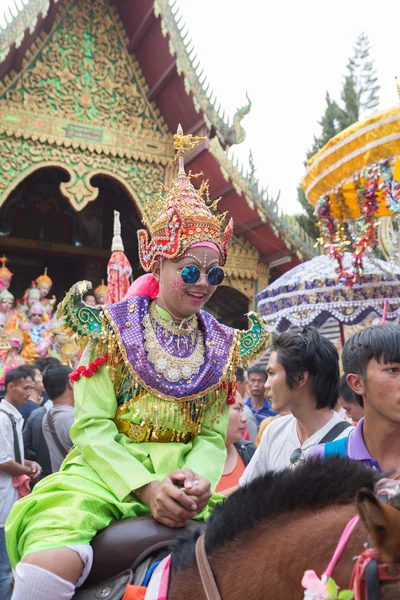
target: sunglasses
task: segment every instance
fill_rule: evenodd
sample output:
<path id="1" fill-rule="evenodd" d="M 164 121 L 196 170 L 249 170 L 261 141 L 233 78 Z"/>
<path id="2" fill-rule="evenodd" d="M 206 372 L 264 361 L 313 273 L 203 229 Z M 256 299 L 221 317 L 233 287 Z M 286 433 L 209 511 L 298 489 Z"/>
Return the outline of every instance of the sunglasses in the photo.
<path id="1" fill-rule="evenodd" d="M 43 316 L 42 313 L 33 313 L 32 312 L 31 317 L 39 316 L 37 317 L 41 316 L 39 317 Z"/>
<path id="2" fill-rule="evenodd" d="M 189 265 L 185 267 L 180 271 L 182 281 L 186 284 L 191 285 L 196 283 L 199 279 L 201 274 L 199 267 L 193 265 Z M 207 278 L 209 285 L 214 286 L 220 285 L 223 281 L 225 276 L 225 272 L 222 268 L 217 266 L 210 269 L 207 274 Z"/>
<path id="3" fill-rule="evenodd" d="M 296 448 L 292 453 L 289 460 L 290 460 L 291 465 L 297 465 L 302 459 L 303 453 L 301 449 L 302 448 Z"/>

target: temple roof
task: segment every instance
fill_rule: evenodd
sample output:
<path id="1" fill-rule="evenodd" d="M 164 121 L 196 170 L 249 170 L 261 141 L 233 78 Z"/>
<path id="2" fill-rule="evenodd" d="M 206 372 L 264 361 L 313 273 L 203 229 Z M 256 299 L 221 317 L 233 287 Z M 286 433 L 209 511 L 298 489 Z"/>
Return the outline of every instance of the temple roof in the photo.
<path id="1" fill-rule="evenodd" d="M 155 102 L 170 132 L 175 132 L 179 122 L 186 133 L 199 133 L 207 131 L 209 139 L 202 143 L 190 156 L 190 168 L 194 172 L 204 171 L 209 178 L 212 197 L 223 197 L 220 204 L 221 210 L 228 210 L 237 224 L 234 233 L 242 235 L 258 249 L 266 262 L 288 259 L 279 269 L 283 272 L 295 265 L 298 261 L 312 258 L 316 253 L 314 242 L 298 224 L 295 218 L 283 214 L 278 205 L 278 200 L 271 197 L 254 178 L 246 174 L 245 170 L 228 156 L 227 150 L 234 144 L 240 143 L 246 138 L 241 122 L 250 109 L 251 102 L 238 110 L 231 122 L 225 115 L 213 92 L 197 57 L 188 32 L 174 0 L 171 5 L 168 0 L 107 0 L 118 12 L 127 34 L 127 50 L 134 55 L 140 65 L 148 86 L 147 96 L 149 101 Z M 20 70 L 27 51 L 39 35 L 51 31 L 59 7 L 65 0 L 14 0 L 18 6 L 4 29 L 0 29 L 0 78 L 11 72 Z"/>

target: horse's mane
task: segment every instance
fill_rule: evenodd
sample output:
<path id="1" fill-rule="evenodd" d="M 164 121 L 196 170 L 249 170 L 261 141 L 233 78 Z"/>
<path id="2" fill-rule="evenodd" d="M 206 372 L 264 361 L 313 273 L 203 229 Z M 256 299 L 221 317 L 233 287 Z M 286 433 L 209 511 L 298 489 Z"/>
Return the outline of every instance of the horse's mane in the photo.
<path id="1" fill-rule="evenodd" d="M 207 526 L 206 535 L 206 549 L 208 553 L 239 537 L 242 533 L 251 529 L 264 520 L 273 518 L 285 513 L 303 509 L 317 509 L 336 504 L 348 504 L 354 500 L 359 489 L 366 488 L 373 490 L 376 482 L 381 476 L 361 463 L 344 457 L 333 456 L 328 459 L 313 458 L 295 469 L 288 469 L 278 472 L 268 472 L 237 491 L 224 502 L 216 506 Z M 194 552 L 195 542 L 201 533 L 197 531 L 188 537 L 181 536 L 172 544 L 172 570 L 182 570 L 189 567 L 194 562 L 195 556 Z"/>

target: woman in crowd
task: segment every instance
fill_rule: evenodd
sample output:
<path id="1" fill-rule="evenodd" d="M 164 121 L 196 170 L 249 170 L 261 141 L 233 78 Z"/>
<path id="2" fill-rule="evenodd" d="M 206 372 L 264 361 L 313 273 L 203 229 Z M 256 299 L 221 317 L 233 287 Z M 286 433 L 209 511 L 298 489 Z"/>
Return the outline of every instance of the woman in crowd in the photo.
<path id="1" fill-rule="evenodd" d="M 217 486 L 216 491 L 224 494 L 224 492 L 238 484 L 240 478 L 255 452 L 256 448 L 252 443 L 243 439 L 246 427 L 247 418 L 244 413 L 244 409 L 245 405 L 242 397 L 237 391 L 235 399 L 235 403 L 230 406 L 229 411 L 229 418 L 225 446 L 226 444 L 227 454 L 223 474 Z"/>

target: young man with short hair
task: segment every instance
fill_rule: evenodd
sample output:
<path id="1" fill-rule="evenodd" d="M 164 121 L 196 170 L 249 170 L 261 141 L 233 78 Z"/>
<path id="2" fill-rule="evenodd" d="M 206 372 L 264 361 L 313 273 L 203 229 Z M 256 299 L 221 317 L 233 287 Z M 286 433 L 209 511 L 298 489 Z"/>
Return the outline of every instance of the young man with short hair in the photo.
<path id="1" fill-rule="evenodd" d="M 68 379 L 72 369 L 63 365 L 54 368 L 50 367 L 45 371 L 43 378 L 44 386 L 47 393 L 53 404 L 49 411 L 44 415 L 42 425 L 44 437 L 49 450 L 52 472 L 59 471 L 61 465 L 65 457 L 73 445 L 70 436 L 70 429 L 74 421 L 74 400 L 72 382 Z"/>
<path id="2" fill-rule="evenodd" d="M 400 326 L 392 324 L 384 324 L 368 328 L 353 335 L 346 341 L 342 355 L 343 366 L 347 381 L 350 387 L 360 400 L 364 408 L 364 417 L 350 433 L 346 441 L 334 442 L 313 449 L 308 456 L 328 456 L 332 454 L 346 455 L 350 458 L 361 461 L 366 465 L 384 472 L 395 470 L 395 477 L 400 473 Z"/>
<path id="3" fill-rule="evenodd" d="M 27 475 L 34 481 L 40 477 L 42 469 L 38 463 L 24 459 L 24 447 L 22 437 L 23 418 L 18 409 L 22 405 L 27 402 L 33 386 L 32 368 L 21 366 L 8 372 L 5 378 L 5 397 L 0 403 L 0 599 L 7 600 L 11 597 L 11 588 L 12 572 L 6 549 L 4 531 L 5 522 L 13 505 L 18 499 L 18 487 L 13 486 L 13 477 L 21 475 Z"/>
<path id="4" fill-rule="evenodd" d="M 32 373 L 33 387 L 31 388 L 30 397 L 27 403 L 22 405 L 18 409 L 22 416 L 25 424 L 32 413 L 36 410 L 40 408 L 42 400 L 41 396 L 44 391 L 42 374 L 39 368 L 35 365 L 26 365 L 26 367 L 30 369 Z"/>
<path id="5" fill-rule="evenodd" d="M 342 375 L 339 385 L 339 395 L 338 402 L 342 409 L 346 411 L 348 417 L 352 420 L 355 425 L 364 417 L 364 410 L 362 406 L 362 398 L 357 396 L 350 387 L 347 382 L 346 375 Z"/>
<path id="6" fill-rule="evenodd" d="M 315 328 L 309 327 L 299 334 L 291 331 L 281 334 L 272 346 L 272 350 L 267 369 L 268 377 L 266 387 L 267 394 L 272 403 L 273 409 L 277 411 L 290 410 L 291 414 L 279 418 L 270 423 L 263 435 L 258 449 L 240 481 L 241 486 L 248 484 L 253 479 L 269 470 L 280 470 L 295 464 L 302 460 L 304 451 L 326 439 L 334 439 L 348 435 L 351 426 L 332 410 L 337 400 L 339 375 L 338 354 L 332 343 L 321 335 Z"/>
<path id="7" fill-rule="evenodd" d="M 267 379 L 267 374 L 264 368 L 260 366 L 254 366 L 247 371 L 247 382 L 250 395 L 246 402 L 246 406 L 251 410 L 257 421 L 259 427 L 262 421 L 267 417 L 275 416 L 276 412 L 271 407 L 271 403 L 265 396 L 265 386 Z"/>

